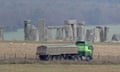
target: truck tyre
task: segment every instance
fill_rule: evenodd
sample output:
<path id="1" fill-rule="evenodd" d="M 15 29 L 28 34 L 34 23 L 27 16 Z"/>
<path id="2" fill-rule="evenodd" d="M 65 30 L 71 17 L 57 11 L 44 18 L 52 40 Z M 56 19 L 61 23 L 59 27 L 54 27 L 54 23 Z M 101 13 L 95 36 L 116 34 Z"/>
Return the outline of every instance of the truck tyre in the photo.
<path id="1" fill-rule="evenodd" d="M 92 60 L 92 56 L 88 55 L 87 57 L 86 55 L 86 61 L 88 61 Z"/>
<path id="2" fill-rule="evenodd" d="M 47 61 L 51 60 L 50 59 L 50 56 L 48 54 L 45 59 Z"/>

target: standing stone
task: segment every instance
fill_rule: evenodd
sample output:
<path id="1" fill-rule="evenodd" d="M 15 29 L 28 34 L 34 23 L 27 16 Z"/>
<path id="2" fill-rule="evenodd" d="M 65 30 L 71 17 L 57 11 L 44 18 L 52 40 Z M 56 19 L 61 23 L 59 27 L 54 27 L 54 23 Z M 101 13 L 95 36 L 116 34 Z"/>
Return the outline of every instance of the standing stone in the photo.
<path id="1" fill-rule="evenodd" d="M 86 41 L 93 42 L 94 38 L 94 31 L 91 29 L 87 29 L 86 34 Z"/>
<path id="2" fill-rule="evenodd" d="M 25 40 L 30 40 L 30 36 L 31 28 L 31 21 L 30 20 L 26 20 L 25 22 L 24 20 L 24 31 L 25 37 L 24 35 Z"/>
<path id="3" fill-rule="evenodd" d="M 100 42 L 101 41 L 100 38 L 100 34 L 101 30 L 99 28 L 95 28 L 94 31 L 94 42 Z"/>
<path id="4" fill-rule="evenodd" d="M 45 39 L 44 38 L 45 34 L 44 36 L 45 32 L 45 21 L 44 20 L 40 20 L 40 23 L 38 25 L 39 37 L 39 41 L 44 41 Z"/>
<path id="5" fill-rule="evenodd" d="M 75 20 L 66 20 L 65 23 L 65 30 L 66 36 L 66 40 L 73 40 L 71 41 L 76 40 L 77 36 L 77 28 L 76 24 L 77 26 L 77 21 Z"/>
<path id="6" fill-rule="evenodd" d="M 77 39 L 77 20 L 74 24 L 70 24 L 72 25 L 73 35 L 73 40 L 76 41 Z"/>
<path id="7" fill-rule="evenodd" d="M 103 27 L 99 26 L 95 27 L 98 28 L 100 31 L 100 42 L 104 42 L 104 31 Z"/>
<path id="8" fill-rule="evenodd" d="M 62 27 L 58 27 L 57 30 L 56 36 L 56 40 L 63 40 L 63 28 Z"/>
<path id="9" fill-rule="evenodd" d="M 36 41 L 39 41 L 39 32 L 37 28 L 36 31 Z"/>
<path id="10" fill-rule="evenodd" d="M 77 34 L 77 39 L 81 41 L 85 41 L 85 23 L 78 23 Z"/>
<path id="11" fill-rule="evenodd" d="M 104 41 L 107 41 L 108 39 L 109 27 L 104 27 Z"/>
<path id="12" fill-rule="evenodd" d="M 25 40 L 34 41 L 38 41 L 39 37 L 38 39 L 38 32 L 37 28 L 33 25 L 31 25 L 31 21 L 30 20 L 26 20 L 25 22 L 24 20 L 24 28 Z"/>
<path id="13" fill-rule="evenodd" d="M 36 27 L 34 26 L 32 26 L 30 34 L 30 40 L 33 41 L 39 41 L 38 35 L 39 37 L 38 32 L 38 31 Z"/>
<path id="14" fill-rule="evenodd" d="M 70 41 L 68 40 L 73 40 L 73 31 L 71 25 L 69 25 L 69 24 L 65 26 L 66 37 L 66 41 L 67 40 Z"/>
<path id="15" fill-rule="evenodd" d="M 120 35 L 118 34 L 113 34 L 112 39 L 112 41 L 120 41 Z"/>
<path id="16" fill-rule="evenodd" d="M 4 34 L 3 29 L 4 28 L 0 27 L 0 40 L 4 40 Z"/>
<path id="17" fill-rule="evenodd" d="M 46 33 L 47 31 L 47 37 L 46 35 L 47 40 L 52 40 L 52 28 L 48 27 L 47 28 Z"/>
<path id="18" fill-rule="evenodd" d="M 44 37 L 44 41 L 47 41 L 48 39 L 48 28 L 45 28 Z"/>

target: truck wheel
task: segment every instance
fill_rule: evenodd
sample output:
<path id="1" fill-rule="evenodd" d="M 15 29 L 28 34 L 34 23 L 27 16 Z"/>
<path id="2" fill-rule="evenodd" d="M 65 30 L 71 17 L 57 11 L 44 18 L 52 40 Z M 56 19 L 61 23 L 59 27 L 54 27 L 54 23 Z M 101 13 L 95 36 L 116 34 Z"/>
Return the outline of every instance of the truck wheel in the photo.
<path id="1" fill-rule="evenodd" d="M 88 55 L 87 57 L 86 55 L 86 61 L 88 61 L 92 60 L 92 56 Z"/>
<path id="2" fill-rule="evenodd" d="M 39 60 L 45 60 L 45 57 L 41 55 L 39 55 Z"/>
<path id="3" fill-rule="evenodd" d="M 50 60 L 50 56 L 48 56 L 50 55 L 46 56 L 46 61 L 49 61 Z"/>
<path id="4" fill-rule="evenodd" d="M 83 60 L 83 56 L 79 56 L 79 58 L 82 62 Z"/>

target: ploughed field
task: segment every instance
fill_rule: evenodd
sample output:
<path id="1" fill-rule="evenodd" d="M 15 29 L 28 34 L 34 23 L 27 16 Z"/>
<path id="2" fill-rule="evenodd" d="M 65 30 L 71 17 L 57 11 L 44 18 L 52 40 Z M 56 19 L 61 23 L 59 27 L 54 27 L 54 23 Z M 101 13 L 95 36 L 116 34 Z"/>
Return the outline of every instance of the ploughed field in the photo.
<path id="1" fill-rule="evenodd" d="M 36 59 L 36 50 L 37 46 L 39 46 L 42 44 L 38 43 L 32 43 L 18 42 L 0 42 L 0 59 L 4 59 L 17 58 L 31 58 Z M 93 56 L 94 54 L 94 60 L 108 60 L 113 61 L 113 59 L 116 63 L 118 60 L 120 64 L 120 44 L 111 44 L 107 43 L 105 44 L 96 44 L 92 45 L 94 46 L 94 51 Z"/>
<path id="2" fill-rule="evenodd" d="M 0 72 L 120 72 L 120 66 L 118 65 L 47 65 L 33 64 L 10 64 L 12 65 L 8 64 L 9 65 L 6 64 L 4 65 L 0 65 Z"/>

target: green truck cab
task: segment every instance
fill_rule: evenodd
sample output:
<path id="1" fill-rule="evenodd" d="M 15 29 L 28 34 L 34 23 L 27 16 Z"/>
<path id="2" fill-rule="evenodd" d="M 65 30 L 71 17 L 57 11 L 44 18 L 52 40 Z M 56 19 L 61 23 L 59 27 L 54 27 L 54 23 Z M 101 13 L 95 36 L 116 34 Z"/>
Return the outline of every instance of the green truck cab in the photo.
<path id="1" fill-rule="evenodd" d="M 46 61 L 51 60 L 85 60 L 89 61 L 93 59 L 93 48 L 92 44 L 87 42 L 81 41 L 76 41 L 75 44 L 65 45 L 42 45 L 37 47 L 36 55 L 38 56 L 40 60 L 48 60 Z"/>
<path id="2" fill-rule="evenodd" d="M 83 57 L 87 59 L 88 60 L 94 59 L 93 58 L 93 47 L 91 43 L 82 41 L 76 41 L 76 43 L 75 43 L 78 48 L 78 53 L 81 57 L 82 60 L 83 58 Z"/>

